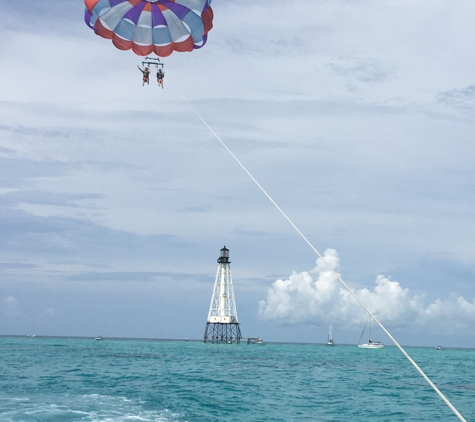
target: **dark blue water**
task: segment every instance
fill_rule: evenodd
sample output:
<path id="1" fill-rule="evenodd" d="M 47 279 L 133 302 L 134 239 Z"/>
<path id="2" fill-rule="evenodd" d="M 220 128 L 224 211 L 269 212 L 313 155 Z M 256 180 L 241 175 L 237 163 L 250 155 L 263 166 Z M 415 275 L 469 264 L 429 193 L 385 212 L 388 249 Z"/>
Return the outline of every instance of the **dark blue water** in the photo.
<path id="1" fill-rule="evenodd" d="M 191 422 L 214 421 L 244 422 L 257 421 L 447 421 L 458 419 L 406 360 L 396 348 L 387 347 L 382 350 L 363 350 L 353 346 L 337 346 L 333 348 L 319 345 L 286 344 L 246 345 L 213 345 L 194 342 L 74 339 L 2 337 L 0 343 L 0 421 L 187 421 Z M 468 421 L 475 421 L 475 350 L 408 348 L 409 352 Z"/>

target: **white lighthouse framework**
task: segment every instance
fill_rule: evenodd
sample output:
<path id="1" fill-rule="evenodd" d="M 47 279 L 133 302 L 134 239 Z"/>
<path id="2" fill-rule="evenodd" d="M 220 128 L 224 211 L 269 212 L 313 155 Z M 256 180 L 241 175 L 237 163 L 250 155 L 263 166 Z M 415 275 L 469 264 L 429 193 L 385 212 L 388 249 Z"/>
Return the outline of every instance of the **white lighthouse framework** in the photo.
<path id="1" fill-rule="evenodd" d="M 227 343 L 225 344 L 239 343 L 242 337 L 239 325 L 235 300 L 231 271 L 230 266 L 229 251 L 225 246 L 221 250 L 221 254 L 217 261 L 219 263 L 214 287 L 204 337 L 204 343 Z"/>

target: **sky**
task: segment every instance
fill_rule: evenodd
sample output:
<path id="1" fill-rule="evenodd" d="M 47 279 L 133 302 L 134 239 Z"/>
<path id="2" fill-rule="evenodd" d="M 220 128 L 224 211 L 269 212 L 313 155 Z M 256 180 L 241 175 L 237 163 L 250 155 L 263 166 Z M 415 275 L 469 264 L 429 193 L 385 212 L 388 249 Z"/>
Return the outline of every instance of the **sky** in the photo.
<path id="1" fill-rule="evenodd" d="M 238 315 L 244 337 L 262 336 L 266 341 L 325 343 L 331 319 L 335 343 L 357 344 L 367 316 L 189 107 L 188 101 L 401 344 L 419 346 L 475 347 L 475 142 L 475 60 L 473 52 L 475 2 L 468 0 L 303 0 L 287 1 L 213 0 L 214 25 L 205 48 L 189 53 L 175 53 L 164 60 L 166 76 L 163 90 L 152 84 L 142 88 L 139 56 L 116 49 L 111 42 L 95 35 L 83 22 L 84 4 L 79 0 L 0 3 L 0 246 L 0 335 L 27 335 L 197 339 L 203 338 L 220 248 L 229 247 Z M 380 331 L 373 336 L 388 345 L 391 341 Z"/>

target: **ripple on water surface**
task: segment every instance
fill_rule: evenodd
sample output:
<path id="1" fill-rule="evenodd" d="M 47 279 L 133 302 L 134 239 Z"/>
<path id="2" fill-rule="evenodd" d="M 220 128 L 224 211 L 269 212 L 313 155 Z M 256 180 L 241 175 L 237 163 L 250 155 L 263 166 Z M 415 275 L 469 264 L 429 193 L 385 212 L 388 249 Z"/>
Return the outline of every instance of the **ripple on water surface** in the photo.
<path id="1" fill-rule="evenodd" d="M 0 338 L 0 421 L 164 421 L 181 422 L 334 421 L 444 421 L 457 419 L 395 347 L 381 350 L 361 350 L 354 346 L 328 348 L 320 345 L 267 344 L 263 346 L 247 345 L 214 345 L 192 342 L 113 340 L 96 341 L 88 339 Z M 475 350 L 447 350 L 440 352 L 433 349 L 411 348 L 410 353 L 468 420 L 475 420 Z"/>

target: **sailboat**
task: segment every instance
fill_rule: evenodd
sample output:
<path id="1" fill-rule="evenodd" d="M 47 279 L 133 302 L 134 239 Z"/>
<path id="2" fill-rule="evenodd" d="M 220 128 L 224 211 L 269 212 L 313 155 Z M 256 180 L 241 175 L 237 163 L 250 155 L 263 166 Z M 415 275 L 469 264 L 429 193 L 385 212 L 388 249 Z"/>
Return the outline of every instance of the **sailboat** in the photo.
<path id="1" fill-rule="evenodd" d="M 360 342 L 365 330 L 368 321 L 366 322 L 362 333 L 358 342 L 358 346 L 359 348 L 370 349 L 380 349 L 384 348 L 384 344 L 380 343 L 379 341 L 375 341 L 371 340 L 371 322 L 372 318 L 370 316 L 369 319 L 369 338 L 368 343 L 361 344 Z"/>
<path id="2" fill-rule="evenodd" d="M 327 346 L 334 346 L 333 335 L 333 330 L 332 321 L 330 321 L 328 337 Z"/>

